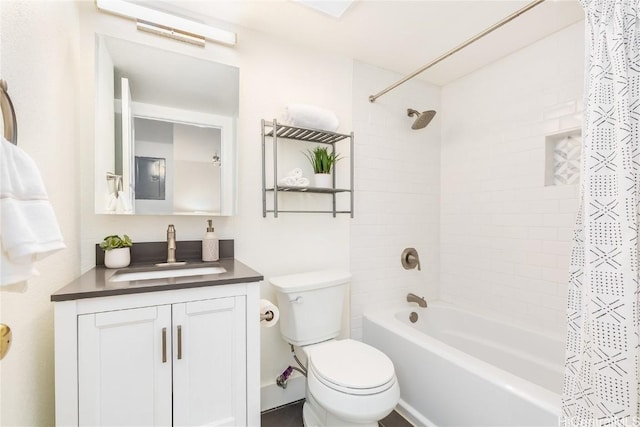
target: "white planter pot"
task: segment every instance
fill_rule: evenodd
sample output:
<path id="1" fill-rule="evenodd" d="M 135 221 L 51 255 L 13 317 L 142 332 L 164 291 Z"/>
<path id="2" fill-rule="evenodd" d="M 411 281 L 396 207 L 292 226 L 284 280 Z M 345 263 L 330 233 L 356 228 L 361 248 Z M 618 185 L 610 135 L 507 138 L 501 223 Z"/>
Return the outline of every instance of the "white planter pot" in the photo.
<path id="1" fill-rule="evenodd" d="M 314 174 L 314 187 L 321 188 L 332 188 L 333 186 L 332 174 Z"/>
<path id="2" fill-rule="evenodd" d="M 129 246 L 124 248 L 121 248 L 105 251 L 105 256 L 104 263 L 107 268 L 120 268 L 127 267 L 130 263 L 130 250 Z"/>

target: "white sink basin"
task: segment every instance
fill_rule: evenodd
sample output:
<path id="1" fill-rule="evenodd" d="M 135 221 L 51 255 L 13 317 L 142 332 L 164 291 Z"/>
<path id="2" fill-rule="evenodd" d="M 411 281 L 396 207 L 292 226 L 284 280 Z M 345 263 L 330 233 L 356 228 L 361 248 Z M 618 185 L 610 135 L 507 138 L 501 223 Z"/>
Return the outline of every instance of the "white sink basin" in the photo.
<path id="1" fill-rule="evenodd" d="M 137 272 L 117 272 L 108 280 L 111 282 L 116 282 L 140 280 L 157 279 L 181 277 L 186 277 L 206 275 L 226 273 L 226 269 L 222 267 L 211 266 L 209 267 L 198 267 L 182 269 L 166 269 Z"/>

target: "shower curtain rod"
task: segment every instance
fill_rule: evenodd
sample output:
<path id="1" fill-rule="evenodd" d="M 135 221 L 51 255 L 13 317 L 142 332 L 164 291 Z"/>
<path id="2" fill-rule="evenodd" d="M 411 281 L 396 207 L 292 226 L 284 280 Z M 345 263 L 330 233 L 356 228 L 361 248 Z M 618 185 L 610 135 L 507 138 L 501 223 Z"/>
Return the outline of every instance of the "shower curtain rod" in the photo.
<path id="1" fill-rule="evenodd" d="M 450 56 L 454 54 L 497 29 L 543 2 L 546 0 L 535 0 L 480 33 L 444 54 L 402 79 L 374 95 L 370 95 L 369 100 L 372 104 L 378 98 L 418 75 Z"/>

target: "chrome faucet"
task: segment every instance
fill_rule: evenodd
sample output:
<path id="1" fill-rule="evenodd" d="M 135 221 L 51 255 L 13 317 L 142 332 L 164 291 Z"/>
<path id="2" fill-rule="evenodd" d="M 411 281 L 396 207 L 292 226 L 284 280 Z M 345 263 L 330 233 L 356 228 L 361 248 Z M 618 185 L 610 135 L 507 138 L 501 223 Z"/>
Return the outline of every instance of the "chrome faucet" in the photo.
<path id="1" fill-rule="evenodd" d="M 427 303 L 424 297 L 419 297 L 413 293 L 409 293 L 406 298 L 407 302 L 413 302 L 417 303 L 420 307 L 426 308 L 427 307 Z"/>
<path id="2" fill-rule="evenodd" d="M 173 224 L 169 224 L 167 231 L 167 263 L 175 263 L 176 261 L 175 252 L 176 254 L 176 241 L 175 228 Z"/>

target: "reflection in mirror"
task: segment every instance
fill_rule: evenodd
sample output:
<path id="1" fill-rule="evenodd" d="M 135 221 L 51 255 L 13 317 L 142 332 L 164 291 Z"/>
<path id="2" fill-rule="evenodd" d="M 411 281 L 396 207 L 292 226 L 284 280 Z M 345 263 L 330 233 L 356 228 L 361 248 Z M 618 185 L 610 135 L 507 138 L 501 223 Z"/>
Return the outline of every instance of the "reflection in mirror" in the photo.
<path id="1" fill-rule="evenodd" d="M 197 126 L 139 118 L 134 118 L 135 133 L 136 183 L 135 200 L 135 213 L 143 214 L 183 212 L 204 213 L 220 211 L 220 192 L 210 190 L 213 188 L 220 188 L 220 166 L 214 162 L 214 156 L 221 151 L 220 129 L 211 127 Z M 165 169 L 165 164 L 173 165 L 173 168 Z"/>
<path id="2" fill-rule="evenodd" d="M 95 201 L 95 213 L 186 215 L 233 215 L 235 211 L 235 138 L 238 109 L 238 68 L 98 34 L 96 40 Z"/>

